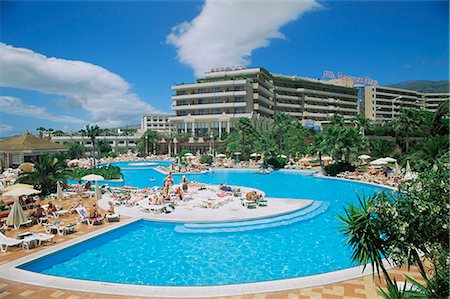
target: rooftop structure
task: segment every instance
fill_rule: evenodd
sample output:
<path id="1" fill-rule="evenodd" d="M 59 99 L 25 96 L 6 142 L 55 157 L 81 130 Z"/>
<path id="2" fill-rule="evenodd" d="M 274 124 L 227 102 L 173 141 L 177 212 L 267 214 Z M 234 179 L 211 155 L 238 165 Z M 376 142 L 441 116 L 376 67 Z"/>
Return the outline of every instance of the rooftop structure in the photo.
<path id="1" fill-rule="evenodd" d="M 3 165 L 6 167 L 16 166 L 24 162 L 38 161 L 40 156 L 59 152 L 63 152 L 69 150 L 64 145 L 58 144 L 30 134 L 27 132 L 21 136 L 8 138 L 0 141 L 0 159 Z"/>

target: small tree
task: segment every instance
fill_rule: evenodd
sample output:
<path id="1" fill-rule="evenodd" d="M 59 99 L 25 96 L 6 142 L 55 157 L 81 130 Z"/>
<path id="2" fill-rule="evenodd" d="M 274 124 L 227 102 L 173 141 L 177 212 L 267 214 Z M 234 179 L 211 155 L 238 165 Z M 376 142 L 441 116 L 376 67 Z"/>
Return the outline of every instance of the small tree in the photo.
<path id="1" fill-rule="evenodd" d="M 96 126 L 90 125 L 86 125 L 86 129 L 80 130 L 83 136 L 87 136 L 90 138 L 92 145 L 92 150 L 91 152 L 93 159 L 94 168 L 96 168 L 96 159 L 95 154 L 96 146 L 96 137 L 100 135 L 101 130 L 99 126 L 95 125 Z"/>

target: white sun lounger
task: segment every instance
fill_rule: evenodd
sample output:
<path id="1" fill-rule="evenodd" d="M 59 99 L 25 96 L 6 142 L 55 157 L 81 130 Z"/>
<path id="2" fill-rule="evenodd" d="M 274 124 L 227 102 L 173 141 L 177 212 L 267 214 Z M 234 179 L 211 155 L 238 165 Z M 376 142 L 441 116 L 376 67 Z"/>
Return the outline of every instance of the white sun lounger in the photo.
<path id="1" fill-rule="evenodd" d="M 81 223 L 86 223 L 90 226 L 92 226 L 95 224 L 99 224 L 103 223 L 104 218 L 103 217 L 93 218 L 89 217 L 89 213 L 87 211 L 84 207 L 80 207 L 75 209 L 79 215 L 79 217 L 77 217 L 77 220 Z"/>
<path id="2" fill-rule="evenodd" d="M 3 233 L 0 233 L 0 251 L 4 253 L 5 252 L 7 252 L 8 246 L 17 246 L 22 244 L 22 240 L 19 240 L 11 238 L 6 237 Z"/>

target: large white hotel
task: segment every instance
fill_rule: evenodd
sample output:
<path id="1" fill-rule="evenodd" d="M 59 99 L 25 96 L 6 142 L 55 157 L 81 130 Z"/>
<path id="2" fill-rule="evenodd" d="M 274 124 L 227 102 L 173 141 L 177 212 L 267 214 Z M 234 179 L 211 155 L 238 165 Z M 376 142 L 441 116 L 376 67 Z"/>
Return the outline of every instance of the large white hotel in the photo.
<path id="1" fill-rule="evenodd" d="M 193 136 L 208 134 L 214 131 L 220 136 L 225 132 L 232 130 L 235 119 L 245 117 L 251 119 L 256 126 L 262 129 L 268 128 L 272 121 L 272 117 L 277 111 L 289 114 L 297 118 L 305 124 L 312 122 L 319 125 L 323 122 L 328 121 L 329 117 L 336 113 L 349 117 L 359 114 L 358 90 L 341 82 L 333 81 L 324 81 L 295 76 L 273 74 L 262 68 L 241 68 L 208 72 L 205 77 L 192 84 L 179 84 L 171 87 L 175 93 L 172 97 L 175 116 L 169 118 L 172 127 L 176 132 L 189 134 Z"/>

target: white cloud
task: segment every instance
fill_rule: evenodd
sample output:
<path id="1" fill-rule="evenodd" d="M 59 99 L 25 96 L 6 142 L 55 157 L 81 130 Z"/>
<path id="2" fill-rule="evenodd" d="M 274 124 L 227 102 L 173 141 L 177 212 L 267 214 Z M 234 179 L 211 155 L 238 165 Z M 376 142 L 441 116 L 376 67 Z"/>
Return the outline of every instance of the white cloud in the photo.
<path id="1" fill-rule="evenodd" d="M 4 132 L 8 132 L 13 130 L 14 129 L 13 126 L 6 124 L 0 124 L 0 133 Z"/>
<path id="2" fill-rule="evenodd" d="M 102 67 L 86 62 L 47 57 L 43 55 L 24 48 L 18 48 L 0 43 L 0 86 L 31 90 L 59 96 L 55 102 L 67 108 L 79 107 L 88 112 L 90 116 L 89 121 L 104 126 L 114 126 L 137 121 L 146 113 L 158 112 L 157 110 L 147 103 L 140 100 L 136 94 L 130 92 L 130 85 L 124 79 Z"/>
<path id="3" fill-rule="evenodd" d="M 283 25 L 298 18 L 307 11 L 321 7 L 315 0 L 270 1 L 272 0 L 250 1 L 232 0 L 226 1 L 206 0 L 201 12 L 197 17 L 190 22 L 185 22 L 173 28 L 166 41 L 177 48 L 178 58 L 181 62 L 192 67 L 198 77 L 203 76 L 204 72 L 217 67 L 224 67 L 249 64 L 252 51 L 258 48 L 270 46 L 270 39 L 285 37 L 279 30 Z"/>
<path id="4" fill-rule="evenodd" d="M 32 117 L 56 122 L 77 123 L 83 124 L 87 122 L 84 120 L 69 116 L 51 114 L 44 108 L 31 105 L 27 105 L 22 102 L 22 100 L 16 97 L 8 96 L 0 96 L 0 102 L 1 112 L 14 115 Z"/>

